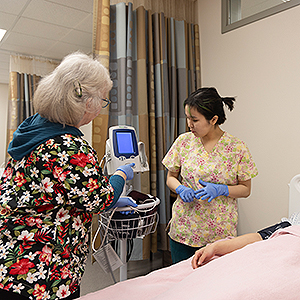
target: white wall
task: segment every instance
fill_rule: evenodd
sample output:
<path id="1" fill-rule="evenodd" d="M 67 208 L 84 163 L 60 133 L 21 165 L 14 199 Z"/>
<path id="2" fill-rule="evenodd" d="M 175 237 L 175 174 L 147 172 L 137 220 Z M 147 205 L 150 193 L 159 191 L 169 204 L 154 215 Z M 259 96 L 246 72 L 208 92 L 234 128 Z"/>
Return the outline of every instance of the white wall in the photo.
<path id="1" fill-rule="evenodd" d="M 6 136 L 7 130 L 6 132 L 7 124 L 7 116 L 8 96 L 8 85 L 6 84 L 0 84 L 0 139 L 1 143 L 0 150 L 0 168 L 3 162 L 5 162 L 6 148 Z"/>
<path id="2" fill-rule="evenodd" d="M 221 1 L 198 0 L 200 26 L 201 66 L 202 86 L 215 86 L 222 96 L 237 96 L 236 106 L 233 112 L 227 112 L 228 119 L 222 128 L 245 141 L 250 149 L 259 170 L 259 175 L 253 180 L 252 193 L 249 198 L 239 200 L 240 212 L 239 234 L 254 231 L 279 221 L 281 217 L 288 215 L 288 184 L 292 177 L 300 172 L 300 69 L 300 5 L 275 15 L 221 35 Z"/>

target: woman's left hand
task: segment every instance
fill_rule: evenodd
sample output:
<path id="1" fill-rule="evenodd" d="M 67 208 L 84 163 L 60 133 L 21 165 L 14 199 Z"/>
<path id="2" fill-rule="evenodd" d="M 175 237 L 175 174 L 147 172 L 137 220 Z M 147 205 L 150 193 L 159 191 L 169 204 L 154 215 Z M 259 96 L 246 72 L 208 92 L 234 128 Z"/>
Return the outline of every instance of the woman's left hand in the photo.
<path id="1" fill-rule="evenodd" d="M 132 207 L 136 207 L 138 206 L 131 197 L 127 197 L 127 196 L 125 197 L 120 197 L 113 207 L 111 208 L 122 207 L 130 206 Z M 129 210 L 127 211 L 118 211 L 121 213 L 126 215 L 130 214 L 134 212 L 133 210 Z"/>
<path id="2" fill-rule="evenodd" d="M 208 199 L 208 202 L 210 202 L 215 198 L 222 195 L 226 196 L 230 195 L 229 194 L 228 186 L 223 184 L 218 184 L 210 183 L 203 181 L 200 179 L 199 178 L 199 183 L 204 187 L 196 191 L 195 192 L 195 197 L 198 199 L 204 200 Z"/>

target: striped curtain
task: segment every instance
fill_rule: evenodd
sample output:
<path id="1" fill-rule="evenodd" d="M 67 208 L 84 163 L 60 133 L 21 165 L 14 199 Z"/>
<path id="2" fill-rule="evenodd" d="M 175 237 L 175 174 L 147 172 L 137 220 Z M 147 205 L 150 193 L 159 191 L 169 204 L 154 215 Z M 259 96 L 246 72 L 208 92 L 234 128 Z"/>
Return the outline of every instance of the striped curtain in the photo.
<path id="1" fill-rule="evenodd" d="M 107 126 L 126 125 L 134 126 L 138 135 L 138 140 L 144 142 L 151 172 L 147 172 L 135 176 L 133 185 L 134 189 L 139 191 L 157 196 L 161 201 L 159 208 L 160 217 L 157 234 L 149 236 L 143 239 L 142 250 L 142 258 L 148 258 L 151 250 L 155 252 L 157 248 L 163 250 L 168 250 L 168 239 L 165 229 L 171 217 L 171 202 L 170 192 L 166 185 L 166 171 L 161 163 L 162 159 L 177 136 L 186 131 L 186 124 L 183 106 L 183 102 L 189 94 L 200 86 L 199 31 L 198 25 L 196 25 L 166 17 L 163 13 L 153 13 L 142 6 L 134 9 L 131 3 L 120 3 L 110 6 L 109 18 L 110 33 L 109 52 L 109 70 L 114 83 L 110 95 L 111 102 Z M 107 131 L 104 125 L 101 129 L 102 141 Z M 102 124 L 106 117 L 100 115 L 97 123 Z M 93 126 L 93 136 L 101 130 Z M 101 147 L 101 157 L 104 152 L 105 142 Z M 107 1 L 102 1 L 102 12 L 104 11 L 103 6 Z"/>
<path id="2" fill-rule="evenodd" d="M 27 118 L 35 113 L 32 103 L 34 93 L 41 77 L 53 71 L 59 62 L 52 60 L 21 55 L 10 55 L 10 63 L 9 92 L 8 99 L 9 97 L 8 112 L 7 137 L 6 141 L 7 143 L 7 148 L 12 138 L 14 132 L 21 123 Z M 6 162 L 9 158 L 9 154 L 6 152 Z"/>
<path id="3" fill-rule="evenodd" d="M 40 76 L 23 73 L 13 71 L 10 72 L 9 85 L 9 96 L 8 115 L 7 138 L 7 148 L 12 138 L 14 132 L 17 128 L 25 119 L 34 114 L 34 109 L 32 103 L 33 95 L 36 88 L 37 84 L 40 79 Z M 8 160 L 9 156 L 7 152 L 6 156 L 6 160 Z"/>

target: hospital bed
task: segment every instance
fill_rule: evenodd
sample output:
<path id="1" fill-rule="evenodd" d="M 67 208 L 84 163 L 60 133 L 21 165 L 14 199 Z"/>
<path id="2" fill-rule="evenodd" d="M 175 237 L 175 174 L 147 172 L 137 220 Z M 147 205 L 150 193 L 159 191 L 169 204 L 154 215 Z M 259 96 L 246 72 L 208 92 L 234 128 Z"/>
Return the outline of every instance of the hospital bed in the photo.
<path id="1" fill-rule="evenodd" d="M 289 184 L 289 216 L 290 216 L 295 212 L 300 212 L 300 174 L 297 174 L 297 175 L 293 177 Z"/>
<path id="2" fill-rule="evenodd" d="M 102 299 L 119 300 L 161 299 L 165 300 L 172 299 L 232 300 L 255 300 L 259 299 L 282 300 L 300 299 L 300 225 L 295 225 L 277 231 L 267 240 L 248 245 L 241 249 L 213 260 L 197 269 L 193 270 L 191 266 L 191 258 L 166 268 L 155 271 L 147 275 L 121 282 L 96 292 L 83 296 L 79 300 L 95 300 Z M 292 211 L 300 211 L 300 175 L 296 175 L 290 182 L 290 189 L 289 204 Z"/>

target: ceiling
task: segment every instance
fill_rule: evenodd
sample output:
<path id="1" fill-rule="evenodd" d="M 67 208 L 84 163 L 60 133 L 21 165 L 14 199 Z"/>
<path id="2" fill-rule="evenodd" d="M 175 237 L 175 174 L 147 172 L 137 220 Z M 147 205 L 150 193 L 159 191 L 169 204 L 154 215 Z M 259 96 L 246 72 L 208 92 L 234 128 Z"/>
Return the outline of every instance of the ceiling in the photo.
<path id="1" fill-rule="evenodd" d="M 60 60 L 66 55 L 72 52 L 79 50 L 85 53 L 92 53 L 93 8 L 93 0 L 0 0 L 0 28 L 8 30 L 0 44 L 0 83 L 8 83 L 10 54 L 18 54 Z"/>

